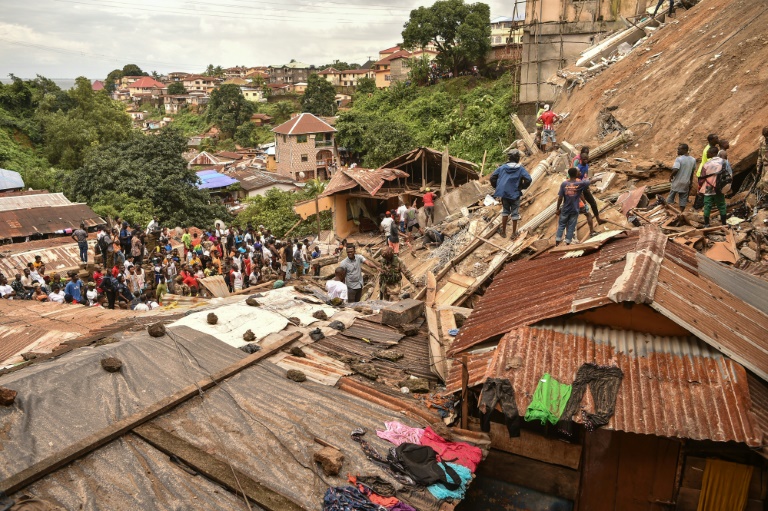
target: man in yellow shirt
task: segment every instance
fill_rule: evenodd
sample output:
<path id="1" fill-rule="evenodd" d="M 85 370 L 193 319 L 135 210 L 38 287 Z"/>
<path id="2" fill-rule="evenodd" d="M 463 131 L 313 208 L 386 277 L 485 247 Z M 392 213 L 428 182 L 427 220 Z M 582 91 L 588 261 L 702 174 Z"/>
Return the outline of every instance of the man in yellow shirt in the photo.
<path id="1" fill-rule="evenodd" d="M 711 147 L 719 146 L 719 137 L 715 134 L 709 134 L 707 138 L 708 142 L 703 151 L 701 162 L 697 170 L 696 175 L 697 178 L 701 177 L 702 170 L 709 159 L 707 155 L 708 152 Z"/>

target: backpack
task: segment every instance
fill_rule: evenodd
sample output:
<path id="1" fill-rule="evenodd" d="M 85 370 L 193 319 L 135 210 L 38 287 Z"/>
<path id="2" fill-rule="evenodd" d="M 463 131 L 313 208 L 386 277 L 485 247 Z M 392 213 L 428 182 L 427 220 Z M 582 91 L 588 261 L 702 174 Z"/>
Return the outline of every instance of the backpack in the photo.
<path id="1" fill-rule="evenodd" d="M 722 168 L 716 175 L 715 188 L 716 193 L 721 194 L 727 193 L 731 191 L 732 177 L 731 173 L 727 171 L 725 164 Z"/>
<path id="2" fill-rule="evenodd" d="M 441 483 L 449 490 L 457 490 L 460 486 L 461 480 L 459 475 L 449 466 L 444 464 L 445 470 L 438 464 L 436 451 L 431 447 L 406 442 L 398 446 L 395 451 L 398 460 L 415 482 L 420 485 L 429 486 L 437 483 Z M 450 482 L 447 476 L 450 476 L 451 480 L 456 482 Z"/>

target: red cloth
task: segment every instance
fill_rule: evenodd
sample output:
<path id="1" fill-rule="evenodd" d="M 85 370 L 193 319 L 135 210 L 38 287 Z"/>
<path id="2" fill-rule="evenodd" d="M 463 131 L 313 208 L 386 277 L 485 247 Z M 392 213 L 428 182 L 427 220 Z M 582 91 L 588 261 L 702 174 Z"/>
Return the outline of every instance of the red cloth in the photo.
<path id="1" fill-rule="evenodd" d="M 384 497 L 377 494 L 361 484 L 357 483 L 357 479 L 356 476 L 348 475 L 348 481 L 356 486 L 359 491 L 368 497 L 369 500 L 373 503 L 386 508 L 392 508 L 400 502 L 396 497 Z"/>
<path id="2" fill-rule="evenodd" d="M 421 440 L 421 445 L 430 446 L 437 452 L 443 462 L 452 462 L 467 467 L 470 471 L 474 473 L 478 464 L 482 459 L 482 452 L 479 448 L 463 442 L 450 442 L 437 435 L 428 425 Z"/>
<path id="3" fill-rule="evenodd" d="M 424 206 L 434 206 L 434 200 L 435 196 L 433 192 L 428 192 L 423 195 Z"/>
<path id="4" fill-rule="evenodd" d="M 557 117 L 555 113 L 550 110 L 543 113 L 540 117 L 544 125 L 544 129 L 551 130 L 556 117 Z"/>

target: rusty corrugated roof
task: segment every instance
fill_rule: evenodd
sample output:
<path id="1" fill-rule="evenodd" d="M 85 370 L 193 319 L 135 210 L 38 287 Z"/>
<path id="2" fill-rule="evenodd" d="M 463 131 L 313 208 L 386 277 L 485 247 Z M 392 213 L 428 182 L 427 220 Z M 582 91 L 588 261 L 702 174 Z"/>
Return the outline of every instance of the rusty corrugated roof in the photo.
<path id="1" fill-rule="evenodd" d="M 0 212 L 13 210 L 66 205 L 73 204 L 61 193 L 35 193 L 26 195 L 0 196 Z"/>
<path id="2" fill-rule="evenodd" d="M 49 234 L 69 228 L 74 229 L 78 228 L 81 222 L 88 228 L 106 223 L 85 204 L 72 204 L 52 207 L 44 207 L 0 212 L 0 238 L 26 237 L 35 234 Z"/>
<path id="3" fill-rule="evenodd" d="M 549 321 L 538 327 L 521 327 L 504 336 L 487 363 L 488 355 L 476 356 L 470 366 L 470 381 L 477 386 L 487 378 L 508 378 L 513 386 L 519 411 L 524 415 L 542 375 L 547 373 L 562 383 L 571 384 L 580 366 L 586 363 L 620 367 L 624 375 L 616 403 L 615 413 L 606 428 L 642 434 L 703 440 L 734 441 L 753 446 L 762 445 L 762 433 L 754 413 L 745 369 L 706 344 L 693 338 L 652 336 L 648 334 L 597 327 L 585 324 Z M 461 366 L 455 362 L 447 383 L 447 391 L 460 391 Z M 592 395 L 587 391 L 582 407 L 593 411 Z"/>
<path id="4" fill-rule="evenodd" d="M 371 169 L 356 167 L 354 168 L 343 168 L 338 170 L 333 176 L 326 189 L 320 197 L 330 196 L 341 191 L 354 188 L 358 185 L 373 197 L 381 188 L 385 182 L 407 177 L 407 173 L 397 169 L 385 168 Z"/>
<path id="5" fill-rule="evenodd" d="M 354 322 L 351 326 L 342 332 L 343 336 L 352 337 L 358 339 L 366 339 L 371 343 L 381 345 L 393 345 L 398 343 L 405 336 L 397 330 L 393 328 L 370 321 L 358 318 Z"/>
<path id="6" fill-rule="evenodd" d="M 67 270 L 79 268 L 80 261 L 78 244 L 73 242 L 70 237 L 64 238 L 55 238 L 51 240 L 39 240 L 42 242 L 51 241 L 46 248 L 6 254 L 0 260 L 0 271 L 10 279 L 17 273 L 21 273 L 28 263 L 35 261 L 35 256 L 40 255 L 46 269 L 46 275 L 50 275 L 55 272 L 60 273 Z M 30 242 L 3 246 L 3 250 L 7 247 L 45 246 L 45 243 Z M 93 260 L 93 241 L 89 246 L 89 260 Z M 62 240 L 55 243 L 54 240 Z M 0 253 L 5 252 L 0 249 Z"/>

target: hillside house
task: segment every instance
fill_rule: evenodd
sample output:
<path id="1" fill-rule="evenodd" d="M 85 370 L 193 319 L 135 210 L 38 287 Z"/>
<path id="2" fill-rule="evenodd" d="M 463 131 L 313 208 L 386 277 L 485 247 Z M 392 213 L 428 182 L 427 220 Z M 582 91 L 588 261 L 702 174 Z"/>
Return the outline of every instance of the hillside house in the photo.
<path id="1" fill-rule="evenodd" d="M 296 84 L 302 82 L 307 82 L 310 70 L 315 68 L 314 67 L 304 63 L 295 61 L 291 61 L 290 63 L 282 65 L 274 65 L 269 67 L 269 82 L 273 84 Z"/>
<path id="2" fill-rule="evenodd" d="M 290 91 L 294 93 L 295 94 L 304 94 L 308 85 L 307 82 L 300 82 L 298 83 L 292 84 L 290 87 Z"/>
<path id="3" fill-rule="evenodd" d="M 92 90 L 97 91 L 103 90 L 105 87 L 103 82 L 99 80 L 95 80 L 92 84 Z"/>
<path id="4" fill-rule="evenodd" d="M 168 74 L 168 80 L 171 82 L 183 82 L 184 78 L 191 75 L 189 73 L 183 72 L 172 72 Z"/>
<path id="5" fill-rule="evenodd" d="M 263 89 L 251 86 L 244 86 L 240 88 L 242 93 L 246 100 L 253 102 L 263 102 L 265 101 Z"/>
<path id="6" fill-rule="evenodd" d="M 250 168 L 234 171 L 229 173 L 230 176 L 238 181 L 240 185 L 240 189 L 234 194 L 237 200 L 259 196 L 264 196 L 270 190 L 274 188 L 284 191 L 298 191 L 302 189 L 302 185 L 290 178 L 268 171 Z"/>
<path id="7" fill-rule="evenodd" d="M 281 96 L 287 94 L 290 90 L 290 85 L 282 83 L 270 83 L 266 85 L 270 91 L 270 95 L 275 96 Z"/>
<path id="8" fill-rule="evenodd" d="M 193 91 L 200 91 L 210 93 L 216 86 L 218 82 L 217 78 L 198 75 L 189 75 L 183 79 L 183 83 L 186 90 L 190 92 Z"/>
<path id="9" fill-rule="evenodd" d="M 350 70 L 342 71 L 339 78 L 340 82 L 339 85 L 347 87 L 355 87 L 358 85 L 358 81 L 363 78 L 368 78 L 375 79 L 375 71 L 368 69 L 352 69 Z"/>
<path id="10" fill-rule="evenodd" d="M 163 95 L 163 101 L 165 112 L 169 114 L 177 114 L 187 106 L 187 99 L 191 96 L 185 95 Z"/>
<path id="11" fill-rule="evenodd" d="M 397 61 L 402 58 L 406 59 L 411 57 L 411 53 L 405 50 L 399 50 L 382 58 L 374 64 L 375 79 L 377 88 L 382 89 L 387 88 L 391 85 L 392 79 L 391 71 L 392 61 Z M 397 62 L 398 70 L 398 77 L 402 72 L 402 62 Z"/>
<path id="12" fill-rule="evenodd" d="M 251 116 L 250 121 L 258 126 L 262 126 L 266 124 L 272 124 L 273 118 L 267 114 L 261 113 L 256 113 Z"/>
<path id="13" fill-rule="evenodd" d="M 245 78 L 248 72 L 248 68 L 243 66 L 237 66 L 235 67 L 228 68 L 224 70 L 224 76 L 227 78 Z"/>
<path id="14" fill-rule="evenodd" d="M 144 77 L 145 76 L 124 76 L 115 82 L 116 86 L 121 89 L 127 89 L 130 84 Z"/>
<path id="15" fill-rule="evenodd" d="M 335 86 L 339 86 L 340 84 L 341 71 L 338 70 L 332 67 L 328 67 L 317 74 L 330 83 Z"/>
<path id="16" fill-rule="evenodd" d="M 492 19 L 490 23 L 491 27 L 491 45 L 493 48 L 510 44 L 521 44 L 523 32 L 522 29 L 522 23 L 525 19 L 525 13 L 521 12 L 514 17 L 504 16 L 500 16 Z"/>
<path id="17" fill-rule="evenodd" d="M 238 86 L 245 86 L 249 84 L 250 82 L 244 78 L 238 77 L 234 77 L 226 79 L 222 83 L 221 81 L 221 85 L 232 84 L 234 84 Z"/>
<path id="18" fill-rule="evenodd" d="M 131 98 L 144 97 L 157 97 L 161 96 L 167 92 L 167 86 L 151 77 L 145 76 L 129 84 L 128 89 Z"/>
<path id="19" fill-rule="evenodd" d="M 330 178 L 331 168 L 338 159 L 338 153 L 335 143 L 335 135 L 336 129 L 326 122 L 310 113 L 301 113 L 272 130 L 275 134 L 275 152 L 277 168 L 277 173 L 290 177 L 298 182 L 316 178 L 323 180 Z"/>

